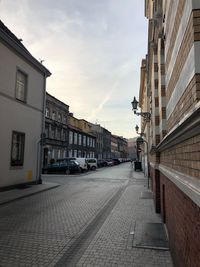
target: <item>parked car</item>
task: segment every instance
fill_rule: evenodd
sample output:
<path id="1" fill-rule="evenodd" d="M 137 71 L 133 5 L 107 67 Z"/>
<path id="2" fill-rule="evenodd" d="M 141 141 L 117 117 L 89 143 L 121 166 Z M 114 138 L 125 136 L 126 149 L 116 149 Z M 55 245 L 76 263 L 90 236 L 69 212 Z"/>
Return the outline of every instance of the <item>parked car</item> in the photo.
<path id="1" fill-rule="evenodd" d="M 98 168 L 97 163 L 97 159 L 95 158 L 87 158 L 86 160 L 88 164 L 90 170 L 96 170 L 97 166 Z"/>
<path id="2" fill-rule="evenodd" d="M 79 163 L 81 171 L 88 170 L 89 166 L 88 168 L 88 164 L 86 158 L 71 157 L 67 157 L 67 158 L 58 159 L 57 161 L 62 162 L 68 162 L 72 160 L 73 160 Z"/>
<path id="3" fill-rule="evenodd" d="M 102 159 L 98 159 L 100 160 L 97 160 L 97 166 L 100 167 L 106 167 L 107 165 L 107 161 Z"/>
<path id="4" fill-rule="evenodd" d="M 87 161 L 87 159 L 85 158 L 77 158 L 79 157 L 75 158 L 75 159 L 79 164 L 82 172 L 83 171 L 90 169 L 89 168 Z"/>
<path id="5" fill-rule="evenodd" d="M 47 165 L 43 170 L 43 173 L 47 174 L 50 173 L 61 173 L 68 174 L 78 172 L 82 171 L 81 170 L 80 166 L 78 162 L 73 160 L 68 160 L 70 161 L 58 161 L 52 164 Z"/>
<path id="6" fill-rule="evenodd" d="M 119 159 L 114 158 L 113 160 L 112 158 L 113 164 L 113 165 L 117 165 L 121 163 Z"/>
<path id="7" fill-rule="evenodd" d="M 113 160 L 110 159 L 106 160 L 107 167 L 108 166 L 113 166 L 114 165 Z"/>

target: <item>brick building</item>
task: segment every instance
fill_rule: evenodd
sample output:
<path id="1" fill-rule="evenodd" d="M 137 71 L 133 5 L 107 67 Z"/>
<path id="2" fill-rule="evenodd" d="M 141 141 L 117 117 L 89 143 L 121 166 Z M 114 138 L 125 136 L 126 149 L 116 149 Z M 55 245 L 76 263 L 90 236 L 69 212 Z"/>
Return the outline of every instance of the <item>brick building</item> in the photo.
<path id="1" fill-rule="evenodd" d="M 151 114 L 151 120 L 147 123 L 142 119 L 142 129 L 146 132 L 146 136 L 150 153 L 150 171 L 156 211 L 161 213 L 164 222 L 168 231 L 169 241 L 172 254 L 175 266 L 200 266 L 200 100 L 200 63 L 199 59 L 200 55 L 200 0 L 177 0 L 173 1 L 167 0 L 159 1 L 145 0 L 145 16 L 147 17 L 149 26 L 148 33 L 148 53 L 146 59 L 146 64 L 143 60 L 142 67 L 146 68 L 146 78 L 141 77 L 140 98 L 140 106 L 143 111 L 149 111 Z"/>

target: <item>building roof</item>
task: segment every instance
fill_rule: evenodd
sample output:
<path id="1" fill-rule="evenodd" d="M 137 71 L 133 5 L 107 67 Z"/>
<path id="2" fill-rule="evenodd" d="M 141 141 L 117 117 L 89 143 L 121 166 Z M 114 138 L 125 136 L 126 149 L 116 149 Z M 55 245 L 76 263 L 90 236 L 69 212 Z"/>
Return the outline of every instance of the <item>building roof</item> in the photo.
<path id="1" fill-rule="evenodd" d="M 67 107 L 68 110 L 69 106 L 70 105 L 68 105 L 62 101 L 61 101 L 57 98 L 47 92 L 46 91 L 46 96 L 47 96 L 46 100 L 50 100 L 51 98 L 51 100 L 60 104 L 66 107 Z"/>
<path id="2" fill-rule="evenodd" d="M 22 40 L 17 38 L 5 25 L 0 19 L 0 41 L 3 41 L 6 45 L 10 47 L 28 61 L 36 68 L 47 76 L 47 77 L 51 75 L 51 72 L 46 68 L 35 58 L 31 55 L 31 54 L 21 42 Z"/>

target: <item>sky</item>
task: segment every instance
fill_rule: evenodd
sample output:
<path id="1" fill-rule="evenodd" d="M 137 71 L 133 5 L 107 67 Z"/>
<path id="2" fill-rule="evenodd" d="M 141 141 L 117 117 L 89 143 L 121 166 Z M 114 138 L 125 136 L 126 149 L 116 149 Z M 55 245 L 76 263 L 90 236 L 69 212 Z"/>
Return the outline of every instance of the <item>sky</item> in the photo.
<path id="1" fill-rule="evenodd" d="M 134 95 L 138 98 L 139 94 L 141 61 L 147 53 L 147 21 L 144 15 L 144 0 L 22 0 L 0 0 L 0 18 L 7 27 L 17 36 L 36 59 L 43 60 L 43 64 L 52 74 L 47 80 L 47 92 L 70 106 L 70 111 L 77 118 L 100 124 L 114 134 L 128 138 L 136 137 L 135 128 L 136 124 L 140 125 L 140 117 L 134 115 L 130 105 Z"/>

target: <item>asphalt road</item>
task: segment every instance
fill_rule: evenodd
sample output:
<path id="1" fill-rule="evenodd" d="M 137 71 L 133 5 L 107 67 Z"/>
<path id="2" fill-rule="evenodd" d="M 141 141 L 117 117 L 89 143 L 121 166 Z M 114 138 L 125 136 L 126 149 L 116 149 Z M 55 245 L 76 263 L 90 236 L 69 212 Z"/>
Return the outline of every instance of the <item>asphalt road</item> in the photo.
<path id="1" fill-rule="evenodd" d="M 117 166 L 104 168 L 78 175 L 44 175 L 43 180 L 60 184 L 57 188 L 16 201 L 0 207 L 0 266 L 61 266 L 74 265 L 78 260 L 94 236 L 116 204 L 123 192 L 129 180 L 131 173 L 130 163 L 125 163 Z"/>

